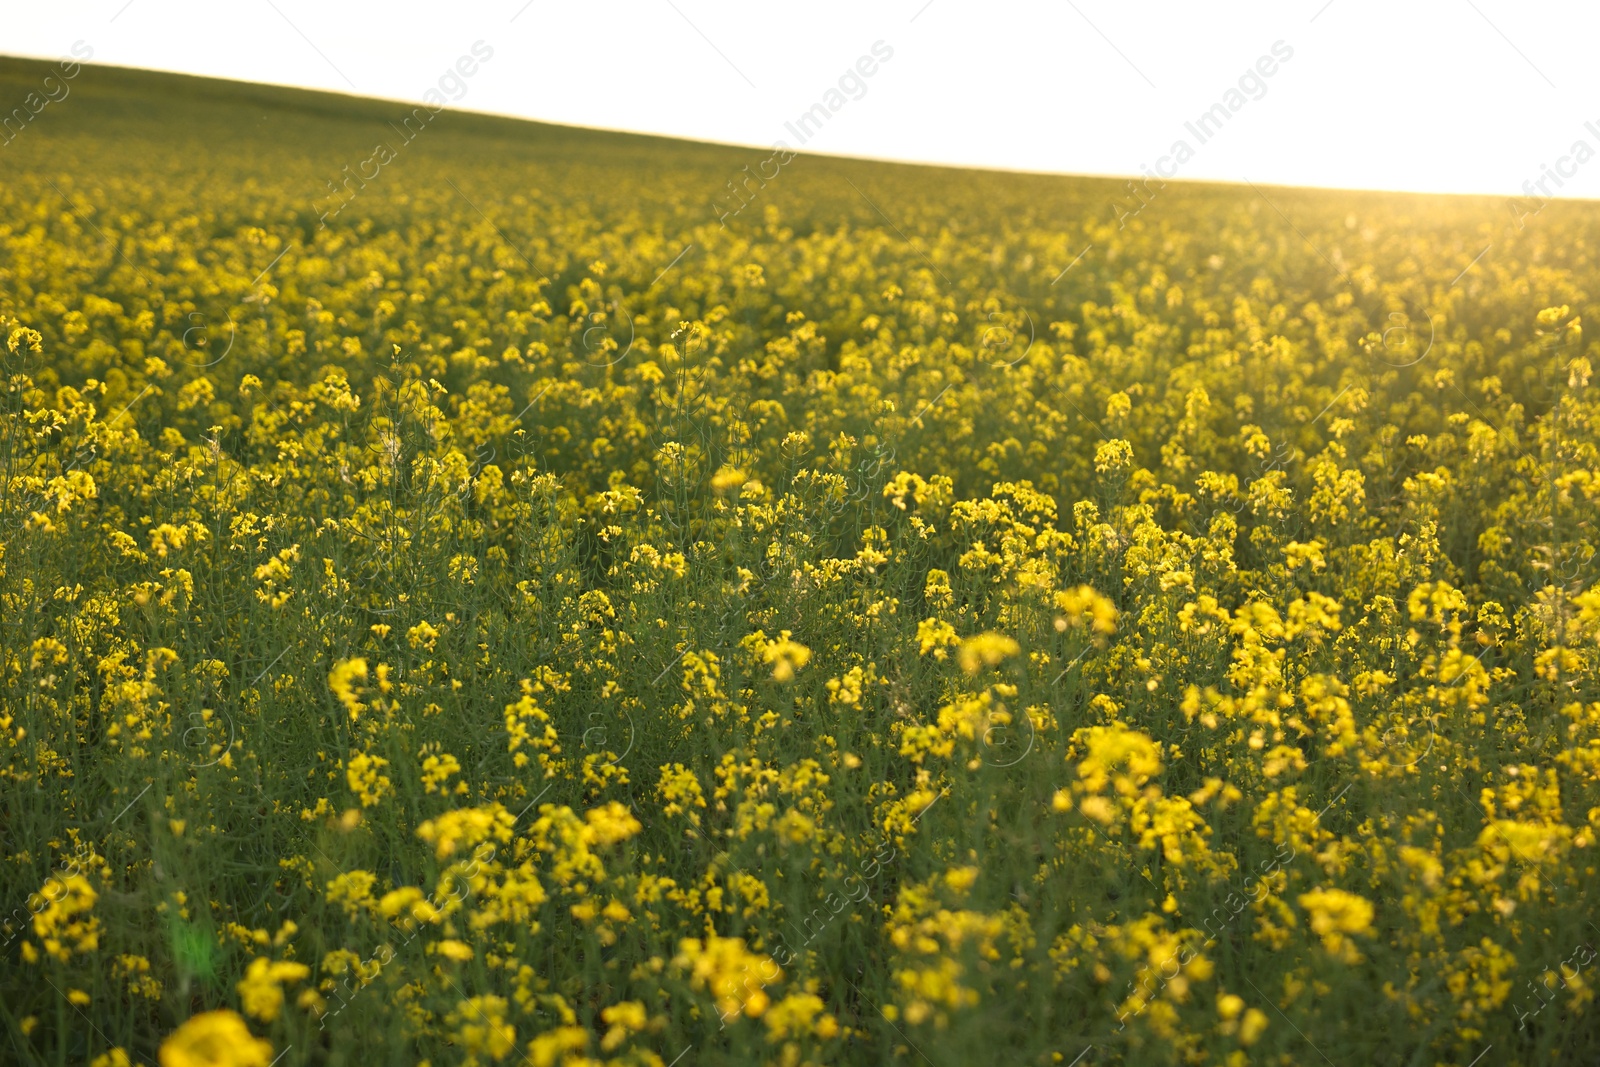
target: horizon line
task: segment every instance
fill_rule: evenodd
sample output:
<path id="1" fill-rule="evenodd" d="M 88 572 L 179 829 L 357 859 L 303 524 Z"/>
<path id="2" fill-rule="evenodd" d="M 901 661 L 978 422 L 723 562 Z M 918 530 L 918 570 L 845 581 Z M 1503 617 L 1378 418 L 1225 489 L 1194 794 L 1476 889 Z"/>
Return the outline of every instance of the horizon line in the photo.
<path id="1" fill-rule="evenodd" d="M 594 126 L 512 113 L 446 105 L 443 111 L 577 131 L 659 139 L 690 145 L 769 152 L 779 147 L 796 155 L 865 163 L 1036 177 L 1146 183 L 1152 180 L 1191 186 L 1261 187 L 1288 190 L 1358 193 L 1397 196 L 1516 199 L 1528 196 L 1523 190 L 1451 190 L 1343 185 L 1315 185 L 1278 181 L 1254 181 L 1243 175 L 1236 178 L 1175 176 L 1156 180 L 1149 173 L 1045 170 L 1015 166 L 816 151 L 777 142 L 771 145 L 697 137 L 624 127 Z M 325 87 L 270 81 L 257 81 L 162 68 L 104 62 L 73 60 L 85 68 L 99 68 L 244 86 L 280 89 L 352 100 L 426 107 L 422 100 Z M 0 51 L 0 63 L 9 60 L 46 64 L 60 61 L 62 57 Z M 1600 203 L 1600 198 L 1563 194 L 1559 192 L 1542 198 L 1545 202 Z"/>

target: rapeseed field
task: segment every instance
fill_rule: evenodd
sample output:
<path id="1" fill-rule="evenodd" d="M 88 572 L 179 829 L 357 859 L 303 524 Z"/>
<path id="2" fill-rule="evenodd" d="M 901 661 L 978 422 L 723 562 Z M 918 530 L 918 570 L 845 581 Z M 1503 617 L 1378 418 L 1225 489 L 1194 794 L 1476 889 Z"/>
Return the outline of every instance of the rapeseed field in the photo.
<path id="1" fill-rule="evenodd" d="M 37 1065 L 594 1064 L 1583 1064 L 1600 1054 L 1594 900 L 1600 809 L 1600 382 L 1592 381 L 1600 216 L 1593 206 L 1186 184 L 1163 186 L 911 167 L 720 148 L 441 112 L 407 126 L 404 106 L 86 66 L 0 149 L 0 1061 Z M 8 108 L 52 68 L 8 59 L 0 71 Z"/>

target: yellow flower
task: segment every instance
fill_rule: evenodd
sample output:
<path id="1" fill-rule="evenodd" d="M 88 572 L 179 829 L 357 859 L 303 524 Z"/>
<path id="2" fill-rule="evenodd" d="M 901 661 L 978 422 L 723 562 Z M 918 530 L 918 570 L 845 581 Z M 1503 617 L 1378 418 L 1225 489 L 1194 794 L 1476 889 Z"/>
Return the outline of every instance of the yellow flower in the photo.
<path id="1" fill-rule="evenodd" d="M 812 993 L 794 993 L 773 1004 L 767 1012 L 764 1020 L 770 1041 L 775 1042 L 812 1035 L 825 1039 L 838 1035 L 839 1026 L 835 1018 L 823 1010 L 825 1006 L 821 998 Z"/>
<path id="2" fill-rule="evenodd" d="M 1282 547 L 1288 568 L 1292 571 L 1308 564 L 1313 572 L 1319 572 L 1325 569 L 1324 544 L 1320 539 L 1305 543 L 1291 541 Z"/>
<path id="3" fill-rule="evenodd" d="M 1265 1013 L 1255 1008 L 1249 1008 L 1240 1023 L 1239 1039 L 1241 1044 L 1248 1046 L 1254 1044 L 1268 1025 L 1268 1018 Z"/>
<path id="4" fill-rule="evenodd" d="M 440 632 L 425 620 L 409 628 L 406 635 L 408 643 L 412 649 L 424 648 L 428 651 L 433 651 Z"/>
<path id="5" fill-rule="evenodd" d="M 374 806 L 393 790 L 392 782 L 381 770 L 389 765 L 386 759 L 362 752 L 352 754 L 347 764 L 346 775 L 349 788 L 360 800 L 363 807 Z"/>
<path id="6" fill-rule="evenodd" d="M 919 645 L 919 654 L 925 655 L 932 650 L 936 660 L 944 660 L 948 655 L 947 646 L 958 644 L 959 639 L 953 627 L 947 622 L 934 618 L 921 620 L 918 627 L 917 638 Z"/>
<path id="7" fill-rule="evenodd" d="M 1082 788 L 1091 793 L 1100 793 L 1108 782 L 1114 784 L 1117 792 L 1124 795 L 1132 795 L 1153 775 L 1161 770 L 1160 746 L 1142 732 L 1131 730 L 1119 723 L 1107 727 L 1097 726 L 1075 731 L 1073 738 L 1074 746 L 1081 744 L 1087 748 L 1087 754 L 1077 765 Z"/>
<path id="8" fill-rule="evenodd" d="M 842 678 L 829 679 L 826 684 L 829 695 L 829 704 L 859 708 L 862 696 L 862 689 L 864 682 L 864 672 L 859 665 L 848 670 Z"/>
<path id="9" fill-rule="evenodd" d="M 611 1027 L 601 1042 L 601 1048 L 608 1052 L 613 1050 L 627 1040 L 628 1034 L 643 1031 L 648 1021 L 647 1010 L 641 1001 L 627 1001 L 610 1006 L 602 1010 L 601 1019 Z"/>
<path id="10" fill-rule="evenodd" d="M 469 849 L 489 839 L 505 844 L 511 840 L 511 828 L 515 819 L 499 803 L 484 806 L 458 809 L 422 823 L 416 830 L 418 837 L 434 846 L 437 858 L 442 860 L 465 848 Z"/>
<path id="11" fill-rule="evenodd" d="M 1088 585 L 1081 585 L 1055 593 L 1053 600 L 1054 606 L 1064 614 L 1056 620 L 1055 628 L 1059 631 L 1065 631 L 1069 626 L 1079 628 L 1087 625 L 1097 638 L 1102 638 L 1115 632 L 1119 613 L 1111 600 Z"/>
<path id="12" fill-rule="evenodd" d="M 328 678 L 329 688 L 348 712 L 353 722 L 367 706 L 360 702 L 357 681 L 368 678 L 368 664 L 365 658 L 358 658 L 338 661 L 330 672 Z"/>
<path id="13" fill-rule="evenodd" d="M 958 893 L 965 893 L 976 881 L 980 872 L 976 866 L 964 866 L 949 869 L 945 874 L 944 881 L 947 886 Z"/>
<path id="14" fill-rule="evenodd" d="M 278 1019 L 284 1002 L 284 995 L 281 985 L 305 979 L 311 972 L 306 965 L 290 961 L 273 961 L 265 957 L 256 957 L 247 968 L 246 976 L 236 986 L 245 1013 L 265 1023 Z"/>
<path id="15" fill-rule="evenodd" d="M 1110 439 L 1097 446 L 1094 457 L 1094 468 L 1099 473 L 1114 473 L 1131 466 L 1134 459 L 1132 447 L 1128 441 L 1120 439 Z"/>
<path id="16" fill-rule="evenodd" d="M 98 946 L 101 927 L 98 919 L 90 914 L 99 896 L 82 874 L 72 874 L 64 878 L 50 877 L 35 897 L 34 932 L 40 939 L 45 953 L 65 963 L 74 952 L 80 954 L 95 950 Z M 24 943 L 24 953 L 31 951 L 31 947 Z"/>
<path id="17" fill-rule="evenodd" d="M 485 1054 L 495 1061 L 503 1060 L 515 1047 L 516 1034 L 514 1026 L 506 1021 L 508 1003 L 504 998 L 496 996 L 477 996 L 463 1001 L 447 1016 L 446 1023 L 454 1027 L 453 1038 L 466 1052 L 465 1065 L 477 1064 L 479 1054 Z"/>
<path id="18" fill-rule="evenodd" d="M 681 763 L 660 766 L 660 777 L 657 787 L 658 796 L 666 802 L 660 811 L 666 816 L 686 814 L 694 826 L 700 826 L 700 816 L 694 808 L 707 808 L 703 790 L 693 771 L 685 768 Z"/>
<path id="19" fill-rule="evenodd" d="M 272 1046 L 267 1041 L 254 1038 L 243 1019 L 231 1010 L 219 1010 L 194 1015 L 163 1041 L 159 1051 L 160 1067 L 269 1067 L 272 1060 Z"/>
<path id="20" fill-rule="evenodd" d="M 363 910 L 373 907 L 372 891 L 377 879 L 372 873 L 362 870 L 353 870 L 338 875 L 328 883 L 326 898 L 329 902 L 341 904 L 348 915 L 353 919 Z"/>
<path id="21" fill-rule="evenodd" d="M 1360 896 L 1338 889 L 1321 889 L 1302 894 L 1298 897 L 1299 905 L 1310 913 L 1311 929 L 1320 936 L 1326 948 L 1348 964 L 1358 962 L 1362 957 L 1345 935 L 1371 935 L 1374 909 L 1372 904 Z"/>
<path id="22" fill-rule="evenodd" d="M 564 1025 L 535 1037 L 528 1045 L 528 1062 L 535 1067 L 554 1067 L 566 1053 L 578 1052 L 587 1047 L 590 1039 L 590 1032 L 582 1026 Z M 576 1064 L 586 1062 L 575 1058 L 565 1061 Z"/>
<path id="23" fill-rule="evenodd" d="M 773 666 L 772 678 L 779 682 L 788 682 L 793 678 L 796 671 L 808 664 L 812 651 L 804 645 L 790 639 L 791 631 L 782 630 L 778 639 L 767 644 L 762 651 L 763 660 Z"/>
<path id="24" fill-rule="evenodd" d="M 721 494 L 732 488 L 736 488 L 744 483 L 748 477 L 746 473 L 736 468 L 724 466 L 713 476 L 711 484 L 713 491 Z"/>
<path id="25" fill-rule="evenodd" d="M 388 919 L 395 920 L 405 929 L 411 929 L 419 922 L 437 922 L 441 915 L 431 902 L 425 900 L 421 889 L 414 886 L 406 886 L 388 892 L 379 900 L 377 908 L 379 914 Z"/>
<path id="26" fill-rule="evenodd" d="M 1078 806 L 1081 813 L 1103 824 L 1110 824 L 1115 818 L 1115 809 L 1112 803 L 1103 796 L 1091 795 L 1083 799 Z"/>
<path id="27" fill-rule="evenodd" d="M 461 962 L 472 960 L 475 956 L 475 952 L 471 946 L 461 941 L 453 939 L 444 939 L 432 946 L 432 950 L 437 954 L 454 961 Z"/>
<path id="28" fill-rule="evenodd" d="M 426 756 L 422 765 L 422 779 L 425 793 L 444 792 L 445 784 L 449 777 L 460 772 L 461 768 L 458 759 L 449 753 Z"/>
<path id="29" fill-rule="evenodd" d="M 642 829 L 642 825 L 622 803 L 614 801 L 589 811 L 585 815 L 587 840 L 591 843 L 604 847 L 630 838 Z"/>
<path id="30" fill-rule="evenodd" d="M 712 934 L 705 939 L 687 938 L 680 941 L 678 954 L 673 961 L 674 967 L 688 970 L 692 988 L 710 990 L 715 1000 L 720 1014 L 725 1019 L 742 1013 L 752 1019 L 761 1016 L 770 1003 L 764 987 L 782 979 L 782 972 L 769 957 L 749 952 L 743 938 L 725 938 Z"/>
<path id="31" fill-rule="evenodd" d="M 975 674 L 984 666 L 995 666 L 1007 658 L 1018 654 L 1021 648 L 1013 638 L 990 632 L 985 632 L 963 640 L 958 651 L 958 659 L 963 671 L 968 674 Z"/>

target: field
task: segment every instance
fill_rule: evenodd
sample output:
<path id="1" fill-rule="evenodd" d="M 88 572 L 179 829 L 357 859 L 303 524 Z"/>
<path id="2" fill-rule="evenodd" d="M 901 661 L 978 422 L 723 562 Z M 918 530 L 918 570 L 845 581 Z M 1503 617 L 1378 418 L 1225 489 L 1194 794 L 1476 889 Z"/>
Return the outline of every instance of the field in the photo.
<path id="1" fill-rule="evenodd" d="M 1593 205 L 1060 178 L 912 167 L 690 144 L 170 76 L 4 60 L 0 102 L 7 111 L 52 79 L 71 86 L 0 143 L 0 994 L 0 1061 L 37 1065 L 577 1064 L 1498 1065 L 1596 1062 L 1596 835 L 1600 830 L 1600 429 L 1593 371 L 1600 214 Z"/>

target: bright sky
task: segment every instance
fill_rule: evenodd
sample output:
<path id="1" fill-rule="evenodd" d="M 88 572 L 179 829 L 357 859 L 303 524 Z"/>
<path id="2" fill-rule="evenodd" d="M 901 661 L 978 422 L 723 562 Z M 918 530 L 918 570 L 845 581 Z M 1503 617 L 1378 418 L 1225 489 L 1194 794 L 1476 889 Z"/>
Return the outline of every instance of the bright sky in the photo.
<path id="1" fill-rule="evenodd" d="M 415 100 L 441 83 L 460 108 L 573 124 L 767 147 L 801 142 L 786 125 L 820 103 L 829 116 L 807 128 L 806 150 L 869 157 L 1070 173 L 1136 175 L 1146 166 L 1189 178 L 1348 187 L 1513 194 L 1543 177 L 1548 194 L 1600 197 L 1600 158 L 1572 156 L 1578 140 L 1600 153 L 1600 71 L 1591 50 L 1600 33 L 1600 5 L 1554 0 L 1248 0 L 1223 4 L 1113 0 L 818 0 L 780 5 L 716 0 L 498 0 L 362 3 L 337 0 L 55 0 L 8 6 L 0 52 L 65 57 L 80 40 L 99 62 Z M 446 74 L 479 40 L 493 54 L 464 79 Z M 1193 155 L 1160 163 L 1181 138 Z M 1197 122 L 1213 104 L 1223 107 L 1208 129 Z"/>

